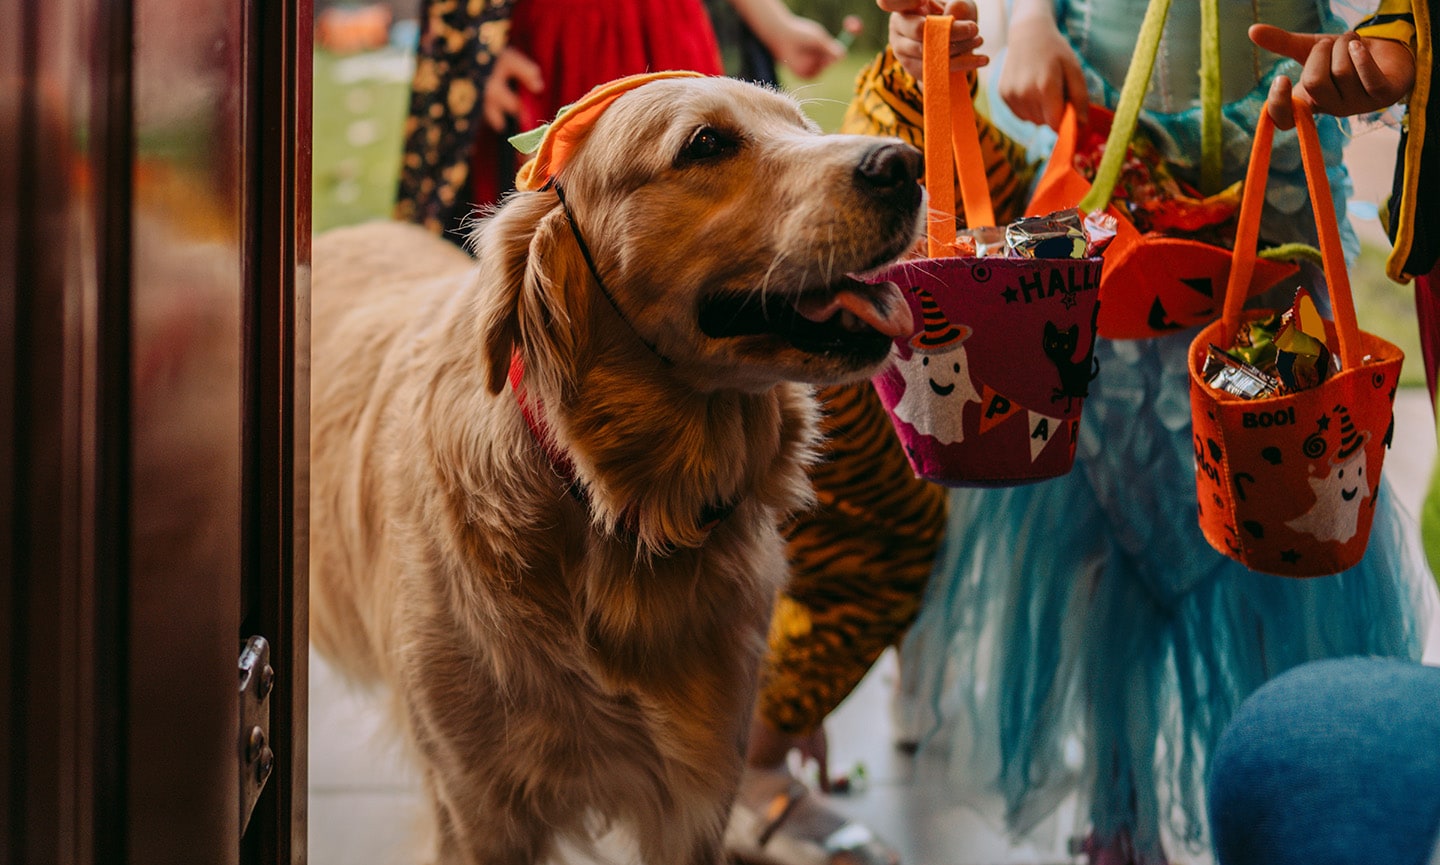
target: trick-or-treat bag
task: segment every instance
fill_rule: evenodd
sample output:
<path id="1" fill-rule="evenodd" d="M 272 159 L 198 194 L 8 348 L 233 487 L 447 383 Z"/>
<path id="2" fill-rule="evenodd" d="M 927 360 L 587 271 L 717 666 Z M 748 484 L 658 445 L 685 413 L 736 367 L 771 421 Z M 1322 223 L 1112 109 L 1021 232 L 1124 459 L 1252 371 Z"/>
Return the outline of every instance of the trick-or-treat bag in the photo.
<path id="1" fill-rule="evenodd" d="M 1158 336 L 1215 320 L 1220 311 L 1219 291 L 1226 285 L 1231 263 L 1232 228 L 1239 197 L 1238 188 L 1220 189 L 1221 128 L 1217 0 L 1201 0 L 1203 38 L 1201 81 L 1202 130 L 1201 191 L 1194 190 L 1174 176 L 1152 143 L 1136 133 L 1140 111 L 1151 78 L 1170 0 L 1150 0 L 1114 114 L 1097 105 L 1088 106 L 1088 123 L 1081 127 L 1072 108 L 1066 110 L 1055 147 L 1028 206 L 1031 213 L 1078 206 L 1085 213 L 1103 209 L 1117 220 L 1116 236 L 1105 253 L 1106 264 L 1101 286 L 1100 335 L 1110 339 L 1134 339 Z M 1252 271 L 1246 293 L 1256 295 L 1298 272 L 1293 262 L 1260 259 Z"/>
<path id="2" fill-rule="evenodd" d="M 1395 345 L 1358 327 L 1319 139 L 1309 110 L 1295 103 L 1296 122 L 1334 318 L 1326 321 L 1302 288 L 1290 309 L 1277 311 L 1244 310 L 1245 288 L 1254 260 L 1274 128 L 1268 112 L 1261 112 L 1237 230 L 1235 255 L 1220 320 L 1201 330 L 1190 347 L 1189 361 L 1199 520 L 1206 538 L 1216 549 L 1259 572 L 1294 577 L 1324 576 L 1350 568 L 1363 558 L 1372 524 L 1382 463 L 1393 429 L 1393 402 L 1404 354 Z"/>
<path id="3" fill-rule="evenodd" d="M 896 282 L 909 302 L 918 331 L 897 340 L 887 367 L 873 381 L 918 477 L 949 486 L 1005 486 L 1065 475 L 1072 467 L 1082 405 L 1097 368 L 1093 354 L 1097 300 L 1103 266 L 1091 234 L 1077 210 L 995 227 L 966 72 L 950 73 L 948 47 L 951 17 L 933 16 L 926 21 L 924 114 L 927 188 L 929 196 L 928 257 L 905 260 L 870 278 Z M 957 163 L 968 230 L 957 233 L 955 217 L 955 167 Z"/>

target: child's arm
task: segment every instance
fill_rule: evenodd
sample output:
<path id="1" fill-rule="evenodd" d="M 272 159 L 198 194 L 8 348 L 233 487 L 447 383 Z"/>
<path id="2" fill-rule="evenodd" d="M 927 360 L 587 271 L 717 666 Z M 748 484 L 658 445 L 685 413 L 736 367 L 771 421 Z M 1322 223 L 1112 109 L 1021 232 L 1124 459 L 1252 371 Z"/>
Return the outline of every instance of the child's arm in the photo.
<path id="1" fill-rule="evenodd" d="M 1060 31 L 1056 19 L 1054 0 L 1014 0 L 1007 36 L 1007 60 L 1002 67 L 998 84 L 998 92 L 1012 112 L 1021 119 L 1058 129 L 1067 105 L 1073 106 L 1081 124 L 1087 120 L 1088 92 L 1079 59 L 1072 45 Z"/>
<path id="2" fill-rule="evenodd" d="M 747 26 L 778 61 L 802 78 L 812 78 L 845 54 L 845 47 L 818 22 L 796 14 L 781 0 L 729 0 Z"/>
<path id="3" fill-rule="evenodd" d="M 949 0 L 943 4 L 937 0 L 876 0 L 880 8 L 891 13 L 889 24 L 889 44 L 891 52 L 904 69 L 918 81 L 922 80 L 924 18 L 928 15 L 950 15 L 956 20 L 952 23 L 950 49 L 952 71 L 975 69 L 988 64 L 989 57 L 973 53 L 983 44 L 977 23 L 978 11 L 974 0 Z"/>
<path id="4" fill-rule="evenodd" d="M 1338 35 L 1289 32 L 1269 25 L 1257 24 L 1250 27 L 1250 38 L 1260 48 L 1294 59 L 1305 66 L 1294 86 L 1282 75 L 1272 85 L 1269 111 L 1277 126 L 1285 130 L 1293 126 L 1290 94 L 1317 112 L 1340 116 L 1347 116 L 1381 110 L 1403 100 L 1409 93 L 1415 81 L 1415 57 L 1409 45 L 1396 39 L 1365 37 L 1352 32 Z"/>

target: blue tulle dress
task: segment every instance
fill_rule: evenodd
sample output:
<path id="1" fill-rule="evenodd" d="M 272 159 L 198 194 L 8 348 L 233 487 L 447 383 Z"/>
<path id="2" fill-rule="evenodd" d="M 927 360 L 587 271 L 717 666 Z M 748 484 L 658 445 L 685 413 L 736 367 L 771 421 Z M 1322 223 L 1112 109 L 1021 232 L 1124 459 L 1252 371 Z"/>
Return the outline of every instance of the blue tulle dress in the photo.
<path id="1" fill-rule="evenodd" d="M 1414 516 L 1404 512 L 1383 480 L 1366 559 L 1340 576 L 1301 580 L 1256 574 L 1212 549 L 1197 526 L 1186 354 L 1195 329 L 1154 340 L 1097 342 L 1098 374 L 1085 405 L 1074 469 L 1062 478 L 1020 488 L 953 490 L 949 533 L 921 613 L 901 651 L 900 717 L 919 743 L 922 771 L 940 772 L 958 799 L 999 810 L 1007 830 L 1019 839 L 1054 816 L 1061 803 L 1079 794 L 1077 836 L 1084 839 L 1092 865 L 1156 865 L 1208 857 L 1203 789 L 1207 754 L 1240 701 L 1267 679 L 1306 660 L 1356 654 L 1419 659 L 1433 584 L 1419 549 Z M 1130 47 L 1144 11 L 1144 0 L 1091 0 L 1062 6 L 1061 16 L 1088 67 L 1092 100 L 1113 107 L 1118 89 L 1100 79 L 1093 28 L 1105 26 L 1105 45 Z M 1271 241 L 1316 241 L 1294 135 L 1277 137 L 1263 233 Z M 1228 182 L 1242 177 L 1256 120 L 1273 75 L 1299 68 L 1270 57 L 1225 104 Z M 1294 30 L 1334 30 L 1344 26 L 1316 3 L 1255 4 L 1222 0 L 1222 46 L 1241 38 L 1256 9 Z M 1151 91 L 1144 120 L 1178 165 L 1198 162 L 1198 108 L 1155 113 L 1187 103 L 1173 93 Z M 1319 117 L 1341 224 L 1349 185 L 1341 160 L 1342 126 Z M 1199 32 L 1196 4 L 1174 3 L 1165 39 L 1175 45 Z M 1249 52 L 1225 49 L 1226 67 L 1246 62 Z M 1187 68 L 1188 61 L 1173 54 L 1168 69 Z M 1006 114 L 992 99 L 997 122 Z M 1113 3 L 1122 14 L 1099 13 Z M 1130 32 L 1112 32 L 1127 20 Z"/>

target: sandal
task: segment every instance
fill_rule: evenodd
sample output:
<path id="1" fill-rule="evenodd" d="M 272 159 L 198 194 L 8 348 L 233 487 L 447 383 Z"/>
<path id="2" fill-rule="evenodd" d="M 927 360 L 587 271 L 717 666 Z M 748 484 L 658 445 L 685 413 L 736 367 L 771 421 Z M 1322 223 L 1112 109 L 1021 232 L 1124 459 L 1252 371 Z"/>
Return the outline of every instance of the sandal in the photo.
<path id="1" fill-rule="evenodd" d="M 737 798 L 725 834 L 724 847 L 729 855 L 749 865 L 899 865 L 899 855 L 880 840 L 865 826 L 851 821 L 826 806 L 822 798 L 785 772 L 788 783 L 757 807 L 747 802 L 744 796 Z"/>

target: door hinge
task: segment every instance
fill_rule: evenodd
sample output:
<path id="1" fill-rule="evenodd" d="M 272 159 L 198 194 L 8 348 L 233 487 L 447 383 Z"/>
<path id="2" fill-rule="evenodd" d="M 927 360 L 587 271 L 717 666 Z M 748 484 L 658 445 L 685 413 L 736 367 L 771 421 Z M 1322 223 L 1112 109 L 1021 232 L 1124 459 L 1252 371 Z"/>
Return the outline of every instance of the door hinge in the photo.
<path id="1" fill-rule="evenodd" d="M 270 741 L 270 704 L 268 698 L 274 687 L 275 671 L 269 662 L 270 646 L 262 636 L 252 636 L 243 644 L 239 658 L 239 730 L 237 751 L 239 760 L 239 802 L 240 832 L 243 836 L 255 806 L 268 779 L 273 771 L 276 758 Z"/>

